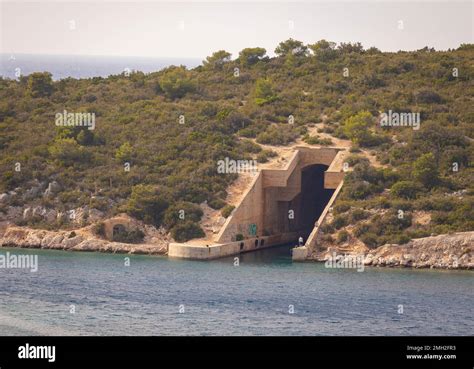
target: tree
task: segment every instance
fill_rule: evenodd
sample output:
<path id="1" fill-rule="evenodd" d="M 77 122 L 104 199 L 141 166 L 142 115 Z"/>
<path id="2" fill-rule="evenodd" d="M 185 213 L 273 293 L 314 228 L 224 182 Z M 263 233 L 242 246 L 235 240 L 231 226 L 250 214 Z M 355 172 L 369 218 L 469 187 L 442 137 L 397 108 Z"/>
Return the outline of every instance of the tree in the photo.
<path id="1" fill-rule="evenodd" d="M 341 53 L 345 54 L 346 53 L 363 53 L 364 51 L 364 49 L 361 43 L 360 42 L 354 43 L 349 43 L 351 42 L 347 43 L 340 43 L 339 47 L 338 45 L 338 49 Z"/>
<path id="2" fill-rule="evenodd" d="M 157 226 L 161 225 L 164 211 L 167 209 L 169 204 L 165 196 L 159 193 L 157 187 L 150 185 L 140 185 L 133 186 L 131 195 L 126 206 L 126 211 L 128 214 L 146 222 Z"/>
<path id="3" fill-rule="evenodd" d="M 357 114 L 349 118 L 345 121 L 342 129 L 344 134 L 352 141 L 357 144 L 363 146 L 369 144 L 372 138 L 372 133 L 370 129 L 373 125 L 373 117 L 371 113 L 367 111 L 362 111 Z"/>
<path id="4" fill-rule="evenodd" d="M 383 53 L 377 48 L 375 47 L 370 47 L 370 48 L 366 50 L 366 53 L 370 55 L 374 55 Z"/>
<path id="5" fill-rule="evenodd" d="M 323 39 L 313 44 L 308 45 L 308 48 L 312 51 L 314 55 L 319 61 L 324 62 L 334 59 L 337 55 L 337 51 L 335 50 L 336 46 L 336 43 L 334 42 L 327 41 Z"/>
<path id="6" fill-rule="evenodd" d="M 263 105 L 269 102 L 271 102 L 277 99 L 277 95 L 274 91 L 273 85 L 271 81 L 263 78 L 259 78 L 256 82 L 254 93 L 255 99 L 255 103 L 258 105 Z"/>
<path id="7" fill-rule="evenodd" d="M 307 52 L 307 47 L 300 41 L 291 38 L 287 40 L 280 43 L 275 50 L 275 53 L 279 56 L 286 56 L 290 55 L 299 56 L 305 56 Z"/>
<path id="8" fill-rule="evenodd" d="M 183 221 L 185 222 L 179 223 L 172 228 L 171 234 L 174 239 L 179 242 L 185 242 L 191 239 L 196 238 L 200 238 L 205 236 L 204 232 L 198 224 L 191 221 Z"/>
<path id="9" fill-rule="evenodd" d="M 167 96 L 173 99 L 178 98 L 185 96 L 187 92 L 191 92 L 195 89 L 193 82 L 191 81 L 189 72 L 183 67 L 172 67 L 165 70 L 165 71 L 160 81 L 160 86 Z"/>
<path id="10" fill-rule="evenodd" d="M 391 188 L 391 193 L 395 196 L 400 198 L 409 199 L 414 199 L 421 190 L 420 186 L 418 183 L 410 181 L 399 181 L 394 184 Z"/>
<path id="11" fill-rule="evenodd" d="M 91 159 L 91 154 L 78 144 L 75 139 L 71 138 L 65 138 L 63 139 L 57 139 L 49 149 L 50 154 L 53 160 L 55 160 L 61 165 L 65 166 L 69 166 L 86 162 Z"/>
<path id="12" fill-rule="evenodd" d="M 246 48 L 240 51 L 239 54 L 239 60 L 242 65 L 249 66 L 255 64 L 260 61 L 263 60 L 266 53 L 266 49 L 259 47 L 255 47 L 253 48 Z"/>
<path id="13" fill-rule="evenodd" d="M 132 156 L 133 152 L 133 149 L 129 142 L 126 142 L 120 146 L 117 150 L 115 154 L 115 158 L 122 162 L 127 162 L 131 161 Z"/>
<path id="14" fill-rule="evenodd" d="M 30 96 L 34 98 L 42 97 L 46 97 L 51 95 L 53 91 L 53 86 L 52 77 L 51 73 L 46 72 L 40 73 L 41 72 L 36 72 L 29 75 L 28 80 L 27 87 L 27 91 Z"/>
<path id="15" fill-rule="evenodd" d="M 228 62 L 229 62 L 231 58 L 231 54 L 228 52 L 224 50 L 220 50 L 216 52 L 214 52 L 211 56 L 205 57 L 207 58 L 203 61 L 203 65 L 208 68 L 213 69 L 222 69 L 223 65 Z"/>
<path id="16" fill-rule="evenodd" d="M 432 153 L 428 153 L 421 156 L 414 162 L 413 167 L 413 174 L 414 178 L 426 187 L 431 188 L 435 186 L 439 180 L 438 168 L 436 164 L 435 157 Z"/>
<path id="17" fill-rule="evenodd" d="M 200 206 L 196 204 L 189 202 L 179 201 L 168 208 L 164 214 L 163 223 L 169 230 L 179 223 L 186 221 L 199 222 L 203 216 L 203 212 Z"/>

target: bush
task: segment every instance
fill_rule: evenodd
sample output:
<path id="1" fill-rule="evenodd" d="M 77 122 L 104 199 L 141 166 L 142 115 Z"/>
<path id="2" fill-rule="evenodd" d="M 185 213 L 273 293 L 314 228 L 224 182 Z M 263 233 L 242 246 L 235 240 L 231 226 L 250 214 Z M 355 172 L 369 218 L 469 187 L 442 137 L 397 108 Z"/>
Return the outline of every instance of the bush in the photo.
<path id="1" fill-rule="evenodd" d="M 49 148 L 49 152 L 52 159 L 56 161 L 59 165 L 64 166 L 73 166 L 76 164 L 83 164 L 88 162 L 91 160 L 92 156 L 86 149 L 78 144 L 75 139 L 71 138 L 66 138 L 62 139 L 57 139 Z"/>
<path id="2" fill-rule="evenodd" d="M 360 239 L 364 244 L 370 248 L 376 248 L 378 245 L 378 240 L 377 235 L 376 235 L 372 233 L 366 233 L 362 235 L 361 235 Z"/>
<path id="3" fill-rule="evenodd" d="M 131 195 L 126 205 L 125 210 L 128 214 L 139 219 L 156 226 L 160 226 L 162 221 L 164 212 L 168 207 L 169 205 L 166 197 L 159 193 L 158 188 L 150 185 L 140 185 L 133 186 Z"/>
<path id="4" fill-rule="evenodd" d="M 413 165 L 413 174 L 414 178 L 427 188 L 431 188 L 435 186 L 439 182 L 438 169 L 434 155 L 432 153 L 428 153 L 423 155 L 416 160 Z"/>
<path id="5" fill-rule="evenodd" d="M 185 221 L 200 222 L 203 212 L 199 205 L 188 202 L 179 202 L 169 207 L 168 207 L 164 214 L 163 224 L 166 228 L 170 229 L 174 227 L 178 223 Z"/>
<path id="6" fill-rule="evenodd" d="M 337 215 L 333 220 L 331 224 L 335 229 L 339 229 L 347 225 L 348 224 L 348 220 L 346 216 L 341 215 Z"/>
<path id="7" fill-rule="evenodd" d="M 263 150 L 258 154 L 256 159 L 258 163 L 263 163 L 268 162 L 269 158 L 270 158 L 274 157 L 278 155 L 275 151 L 271 150 Z"/>
<path id="8" fill-rule="evenodd" d="M 130 243 L 134 244 L 135 243 L 142 243 L 145 235 L 140 229 L 135 229 L 133 230 L 129 230 L 131 231 L 124 230 L 120 232 L 114 232 L 113 237 L 113 241 L 115 242 Z"/>
<path id="9" fill-rule="evenodd" d="M 432 104 L 438 104 L 443 102 L 443 100 L 440 95 L 433 91 L 425 90 L 421 90 L 416 96 L 416 98 L 417 102 L 421 103 Z"/>
<path id="10" fill-rule="evenodd" d="M 205 236 L 204 232 L 198 224 L 192 221 L 188 220 L 183 222 L 177 223 L 171 230 L 171 234 L 174 240 L 178 242 L 185 242 L 191 239 L 196 238 L 200 238 Z"/>
<path id="11" fill-rule="evenodd" d="M 395 197 L 407 199 L 412 199 L 416 198 L 418 193 L 422 191 L 422 189 L 419 184 L 416 183 L 412 181 L 400 181 L 396 183 L 391 187 L 390 191 Z"/>
<path id="12" fill-rule="evenodd" d="M 333 243 L 334 241 L 333 237 L 329 234 L 326 234 L 321 237 L 321 239 L 322 241 L 330 243 Z"/>
<path id="13" fill-rule="evenodd" d="M 342 230 L 338 233 L 337 237 L 337 241 L 339 244 L 347 241 L 349 237 L 349 233 L 345 230 Z"/>
<path id="14" fill-rule="evenodd" d="M 370 214 L 369 212 L 365 211 L 362 209 L 355 209 L 350 213 L 349 218 L 351 223 L 355 223 L 361 220 L 368 218 L 368 217 Z"/>
<path id="15" fill-rule="evenodd" d="M 225 201 L 219 198 L 211 198 L 213 199 L 209 200 L 207 204 L 213 209 L 216 210 L 223 208 L 226 204 Z"/>
<path id="16" fill-rule="evenodd" d="M 177 67 L 171 67 L 166 70 L 161 78 L 160 82 L 160 86 L 167 96 L 173 99 L 180 98 L 190 92 L 194 91 L 195 87 L 193 83 L 190 78 L 190 74 L 185 68 Z"/>
<path id="17" fill-rule="evenodd" d="M 27 90 L 29 95 L 34 98 L 50 96 L 54 90 L 53 85 L 52 77 L 51 73 L 43 72 L 45 73 L 38 72 L 29 74 L 27 83 L 28 85 Z"/>
<path id="18" fill-rule="evenodd" d="M 391 202 L 391 208 L 397 210 L 401 210 L 405 211 L 414 209 L 413 208 L 413 205 L 411 201 L 401 200 L 395 200 Z"/>
<path id="19" fill-rule="evenodd" d="M 331 224 L 325 223 L 324 223 L 320 228 L 321 231 L 326 234 L 330 234 L 334 232 L 334 228 Z"/>
<path id="20" fill-rule="evenodd" d="M 239 234 L 236 235 L 236 241 L 241 241 L 245 238 L 244 237 L 243 235 L 239 233 Z"/>
<path id="21" fill-rule="evenodd" d="M 333 143 L 331 139 L 327 138 L 320 138 L 316 136 L 309 136 L 308 134 L 304 136 L 303 141 L 310 145 L 320 145 L 325 146 L 332 145 Z"/>
<path id="22" fill-rule="evenodd" d="M 94 234 L 95 234 L 101 237 L 105 237 L 105 225 L 103 222 L 99 222 L 95 224 L 92 229 Z"/>
<path id="23" fill-rule="evenodd" d="M 228 218 L 231 214 L 232 212 L 235 208 L 235 206 L 231 205 L 227 205 L 223 207 L 221 211 L 221 214 L 224 218 Z"/>
<path id="24" fill-rule="evenodd" d="M 271 126 L 264 132 L 258 134 L 256 139 L 258 143 L 264 144 L 275 145 L 286 145 L 295 140 L 299 135 L 299 134 L 293 127 L 288 125 L 278 127 L 276 126 Z"/>
<path id="25" fill-rule="evenodd" d="M 398 234 L 393 236 L 389 239 L 389 243 L 401 244 L 405 244 L 409 242 L 411 240 L 410 237 L 404 234 Z"/>
<path id="26" fill-rule="evenodd" d="M 254 95 L 255 96 L 254 100 L 257 105 L 263 105 L 275 101 L 278 97 L 274 90 L 273 83 L 267 79 L 261 78 L 256 81 Z"/>
<path id="27" fill-rule="evenodd" d="M 351 207 L 350 203 L 348 202 L 342 201 L 338 201 L 335 206 L 334 204 L 333 210 L 334 214 L 339 214 L 347 212 Z"/>

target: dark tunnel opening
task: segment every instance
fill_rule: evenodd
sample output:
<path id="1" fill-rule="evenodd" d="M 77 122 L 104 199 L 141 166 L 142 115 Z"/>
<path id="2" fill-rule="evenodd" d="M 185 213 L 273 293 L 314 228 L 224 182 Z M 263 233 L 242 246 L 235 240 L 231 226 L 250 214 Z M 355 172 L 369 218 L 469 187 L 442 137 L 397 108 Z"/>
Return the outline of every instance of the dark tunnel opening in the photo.
<path id="1" fill-rule="evenodd" d="M 267 225 L 266 229 L 271 230 L 268 234 L 289 233 L 297 233 L 299 239 L 300 235 L 305 241 L 313 229 L 315 224 L 319 218 L 335 190 L 324 188 L 324 172 L 327 170 L 328 166 L 320 164 L 314 164 L 306 167 L 301 170 L 301 186 L 300 191 L 291 201 L 278 200 L 278 192 L 275 192 L 275 188 L 269 190 L 267 194 L 268 198 L 276 197 L 276 206 L 271 206 L 271 201 L 267 203 L 269 209 L 273 209 L 278 213 L 274 215 L 272 210 L 267 210 L 266 217 Z"/>
<path id="2" fill-rule="evenodd" d="M 301 173 L 301 200 L 300 217 L 298 227 L 304 238 L 306 240 L 330 199 L 334 192 L 334 189 L 324 189 L 324 173 L 328 167 L 324 165 L 316 164 L 304 168 Z"/>

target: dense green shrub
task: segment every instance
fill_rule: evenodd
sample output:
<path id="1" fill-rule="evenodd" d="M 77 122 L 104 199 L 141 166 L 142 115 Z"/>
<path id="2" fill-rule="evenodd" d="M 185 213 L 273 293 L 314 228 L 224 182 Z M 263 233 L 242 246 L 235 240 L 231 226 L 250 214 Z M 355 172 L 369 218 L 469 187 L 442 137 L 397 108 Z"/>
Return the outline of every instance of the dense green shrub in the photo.
<path id="1" fill-rule="evenodd" d="M 113 237 L 113 241 L 115 242 L 130 243 L 134 244 L 135 243 L 142 243 L 145 235 L 140 229 L 126 230 L 126 229 L 119 232 L 114 232 Z"/>
<path id="2" fill-rule="evenodd" d="M 224 218 L 228 218 L 231 214 L 232 212 L 235 208 L 235 206 L 231 205 L 227 205 L 223 207 L 221 211 L 221 214 Z"/>
<path id="3" fill-rule="evenodd" d="M 99 222 L 95 224 L 94 225 L 92 229 L 94 233 L 95 234 L 101 237 L 105 237 L 105 225 L 103 222 Z"/>
<path id="4" fill-rule="evenodd" d="M 171 234 L 174 240 L 180 242 L 185 242 L 191 239 L 196 238 L 200 238 L 205 236 L 204 232 L 198 224 L 189 220 L 185 220 L 187 221 L 177 223 L 171 230 Z"/>
<path id="5" fill-rule="evenodd" d="M 347 225 L 348 223 L 348 219 L 346 216 L 342 215 L 339 215 L 335 216 L 331 224 L 335 229 L 339 229 Z"/>
<path id="6" fill-rule="evenodd" d="M 256 159 L 258 163 L 265 163 L 269 161 L 269 159 L 278 155 L 275 151 L 271 150 L 263 150 L 257 155 Z"/>
<path id="7" fill-rule="evenodd" d="M 167 96 L 173 99 L 177 98 L 181 98 L 190 92 L 194 91 L 195 86 L 191 79 L 191 73 L 187 71 L 183 68 L 175 67 L 169 67 L 162 76 L 160 82 L 160 86 Z"/>
<path id="8" fill-rule="evenodd" d="M 168 207 L 164 213 L 163 224 L 166 228 L 171 229 L 178 223 L 186 221 L 190 221 L 198 223 L 203 215 L 203 212 L 199 205 L 188 202 L 178 202 Z"/>
<path id="9" fill-rule="evenodd" d="M 399 181 L 394 184 L 391 188 L 391 193 L 395 196 L 399 198 L 409 199 L 413 199 L 416 198 L 417 194 L 422 191 L 422 187 L 418 184 L 412 181 Z"/>
<path id="10" fill-rule="evenodd" d="M 278 126 L 272 125 L 266 131 L 261 133 L 257 135 L 257 142 L 262 144 L 277 145 L 286 145 L 295 140 L 300 134 L 290 125 L 283 125 Z"/>
<path id="11" fill-rule="evenodd" d="M 337 237 L 337 243 L 342 243 L 347 241 L 349 237 L 349 233 L 345 230 L 342 230 L 338 232 Z"/>
<path id="12" fill-rule="evenodd" d="M 149 185 L 137 185 L 132 188 L 132 192 L 129 200 L 125 208 L 125 209 L 128 214 L 146 222 L 157 226 L 161 225 L 164 213 L 164 211 L 169 207 L 169 203 L 166 197 L 159 193 L 158 189 L 156 187 Z"/>

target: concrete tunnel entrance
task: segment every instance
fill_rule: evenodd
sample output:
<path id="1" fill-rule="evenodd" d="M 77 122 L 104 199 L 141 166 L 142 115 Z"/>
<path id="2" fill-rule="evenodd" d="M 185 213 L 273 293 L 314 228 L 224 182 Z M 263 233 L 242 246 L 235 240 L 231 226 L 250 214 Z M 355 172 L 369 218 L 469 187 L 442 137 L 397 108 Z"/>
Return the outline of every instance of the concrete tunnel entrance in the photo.
<path id="1" fill-rule="evenodd" d="M 276 200 L 277 217 L 278 219 L 276 228 L 270 214 L 266 214 L 265 220 L 270 220 L 266 225 L 267 234 L 290 233 L 295 233 L 303 238 L 305 242 L 334 192 L 334 189 L 324 189 L 324 172 L 328 169 L 328 165 L 318 164 L 314 164 L 302 168 L 301 173 L 301 190 L 294 198 L 289 201 Z M 274 194 L 272 189 L 267 189 L 267 201 L 270 202 Z M 269 209 L 275 209 L 275 207 L 270 206 Z"/>
<path id="2" fill-rule="evenodd" d="M 168 252 L 169 257 L 210 260 L 281 245 L 296 246 L 299 237 L 303 237 L 305 243 L 313 243 L 319 228 L 315 225 L 337 193 L 341 190 L 344 176 L 343 165 L 347 150 L 340 148 L 325 148 L 297 147 L 288 161 L 284 160 L 284 167 L 280 166 L 260 169 L 247 188 L 232 213 L 225 221 L 217 234 L 210 239 L 197 240 L 191 243 L 169 243 Z"/>

